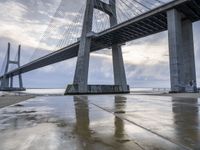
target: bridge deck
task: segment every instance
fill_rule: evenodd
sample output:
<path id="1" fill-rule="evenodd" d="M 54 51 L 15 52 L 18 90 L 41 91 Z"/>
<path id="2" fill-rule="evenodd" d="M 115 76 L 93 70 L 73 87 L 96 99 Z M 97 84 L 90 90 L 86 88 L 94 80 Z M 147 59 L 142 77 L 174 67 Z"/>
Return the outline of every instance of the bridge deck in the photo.
<path id="1" fill-rule="evenodd" d="M 92 38 L 92 43 L 91 52 L 110 47 L 114 44 L 121 44 L 133 40 L 148 36 L 157 33 L 167 30 L 167 10 L 174 8 L 177 9 L 194 22 L 200 20 L 200 0 L 176 0 L 174 1 L 143 14 L 127 21 L 119 24 L 113 27 L 99 33 Z M 18 69 L 9 72 L 6 76 L 10 77 L 12 75 L 14 76 L 23 73 L 49 65 L 68 59 L 72 58 L 77 56 L 79 46 L 79 42 L 78 42 L 71 45 L 49 54 L 34 61 L 22 66 Z M 0 79 L 4 78 L 1 75 Z"/>

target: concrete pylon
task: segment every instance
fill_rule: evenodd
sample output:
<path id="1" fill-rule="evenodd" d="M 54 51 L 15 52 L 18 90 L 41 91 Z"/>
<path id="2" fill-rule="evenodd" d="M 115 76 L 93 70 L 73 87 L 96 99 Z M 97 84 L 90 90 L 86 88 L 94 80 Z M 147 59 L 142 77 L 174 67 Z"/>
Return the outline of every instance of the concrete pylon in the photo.
<path id="1" fill-rule="evenodd" d="M 91 43 L 91 37 L 87 37 L 87 36 L 92 30 L 93 11 L 94 5 L 94 1 L 92 0 L 87 0 L 86 7 L 86 9 L 84 19 L 82 32 L 78 54 L 77 62 L 76 67 L 74 79 L 74 85 L 76 85 L 78 86 L 78 90 L 77 92 L 83 93 L 87 93 L 88 74 L 89 64 L 89 59 Z"/>
<path id="2" fill-rule="evenodd" d="M 112 48 L 113 65 L 114 77 L 114 81 L 115 85 L 121 85 L 123 91 L 128 91 L 129 89 L 129 87 L 127 85 L 126 76 L 124 67 L 124 63 L 122 54 L 122 50 L 120 45 L 113 45 Z M 109 0 L 109 3 L 112 4 L 111 7 L 112 12 L 110 16 L 110 25 L 111 27 L 117 24 L 117 20 L 116 5 L 116 0 Z"/>
<path id="3" fill-rule="evenodd" d="M 20 73 L 19 76 L 19 88 L 14 88 L 13 85 L 13 77 L 14 77 L 13 75 L 9 76 L 7 76 L 8 71 L 9 67 L 10 64 L 14 64 L 18 66 L 19 68 L 20 66 L 20 61 L 21 49 L 21 45 L 19 45 L 18 50 L 17 56 L 17 60 L 12 61 L 10 57 L 10 48 L 11 46 L 9 42 L 8 44 L 7 57 L 6 65 L 3 78 L 1 82 L 1 85 L 0 90 L 5 91 L 19 91 L 26 90 L 23 87 L 22 77 Z"/>
<path id="4" fill-rule="evenodd" d="M 8 47 L 6 57 L 6 66 L 5 67 L 3 79 L 1 81 L 1 89 L 5 89 L 5 88 L 9 87 L 9 78 L 5 75 L 8 71 L 9 67 L 10 55 L 10 47 L 11 47 L 10 43 L 8 43 Z"/>
<path id="5" fill-rule="evenodd" d="M 196 92 L 196 73 L 195 68 L 194 49 L 193 34 L 192 25 L 192 21 L 187 18 L 181 13 L 177 10 L 176 9 L 172 9 L 167 12 L 168 23 L 169 45 L 170 65 L 171 88 L 172 93 L 173 92 Z"/>
<path id="6" fill-rule="evenodd" d="M 92 36 L 91 37 L 92 29 L 93 13 L 94 9 L 97 9 L 106 13 L 110 16 L 110 25 L 113 26 L 117 24 L 115 0 L 109 0 L 109 4 L 106 3 L 100 0 L 87 0 L 82 32 L 82 35 L 81 35 L 79 48 L 77 61 L 74 79 L 73 84 L 68 86 L 65 92 L 65 94 L 93 94 L 114 93 L 129 93 L 129 87 L 127 84 L 125 72 L 124 65 L 121 48 L 119 45 L 113 45 L 112 47 L 113 59 L 113 63 L 114 77 L 115 85 L 88 85 L 88 73 L 89 65 L 90 51 Z"/>
<path id="7" fill-rule="evenodd" d="M 18 58 L 17 62 L 18 68 L 20 68 L 20 64 L 21 54 L 21 45 L 19 45 L 18 50 Z M 21 74 L 18 75 L 19 83 L 19 88 L 22 89 L 23 89 L 23 85 L 22 76 Z"/>

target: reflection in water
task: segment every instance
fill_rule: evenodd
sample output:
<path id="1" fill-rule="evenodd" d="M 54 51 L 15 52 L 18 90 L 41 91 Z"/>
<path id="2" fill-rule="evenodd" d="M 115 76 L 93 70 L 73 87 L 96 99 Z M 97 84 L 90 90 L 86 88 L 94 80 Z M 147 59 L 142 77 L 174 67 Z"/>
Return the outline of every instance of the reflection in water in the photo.
<path id="1" fill-rule="evenodd" d="M 117 117 L 115 117 L 115 137 L 119 139 L 119 140 L 124 138 L 124 124 L 123 120 Z M 125 113 L 125 111 L 126 105 L 125 107 L 126 102 L 126 98 L 124 97 L 119 96 L 115 96 L 115 113 Z"/>
<path id="2" fill-rule="evenodd" d="M 185 99 L 185 101 L 184 102 L 183 98 L 174 98 L 172 99 L 173 105 L 174 121 L 176 132 L 177 140 L 178 140 L 185 145 L 191 147 L 195 149 L 199 149 L 200 147 L 200 133 L 198 128 L 199 124 L 199 118 L 198 111 L 199 113 L 198 104 L 198 99 Z"/>
<path id="3" fill-rule="evenodd" d="M 138 99 L 126 97 L 118 96 L 84 96 L 76 96 L 70 97 L 57 97 L 37 98 L 19 105 L 8 107 L 1 111 L 0 124 L 0 149 L 20 149 L 19 146 L 24 145 L 30 149 L 38 149 L 34 147 L 40 145 L 41 149 L 52 149 L 52 147 L 59 147 L 57 149 L 100 150 L 139 150 L 147 149 L 151 150 L 160 149 L 180 150 L 185 149 L 175 144 L 184 145 L 193 149 L 200 150 L 199 113 L 199 105 L 197 99 L 184 99 L 175 98 L 172 100 L 173 106 L 171 103 L 170 98 L 160 97 L 149 97 L 139 96 Z M 158 136 L 148 131 L 148 127 L 154 132 L 158 132 Z M 163 136 L 171 140 L 171 142 L 161 137 Z M 141 123 L 141 127 L 136 125 Z M 29 143 L 29 148 L 26 144 Z M 144 99 L 143 101 L 139 99 Z"/>
<path id="4" fill-rule="evenodd" d="M 106 135 L 102 135 L 102 133 L 106 126 L 103 127 L 102 130 L 95 131 L 91 132 L 90 125 L 94 120 L 89 119 L 89 110 L 90 110 L 87 97 L 84 97 L 84 99 L 81 99 L 75 96 L 74 95 L 74 100 L 76 116 L 76 120 L 75 131 L 79 137 L 79 144 L 80 144 L 82 148 L 87 150 L 89 149 L 93 150 L 94 149 L 116 149 L 120 150 L 131 149 L 132 147 L 125 144 L 125 143 L 131 141 L 126 138 L 125 136 L 124 123 L 120 118 L 116 117 L 112 118 L 115 120 L 113 125 L 110 125 L 114 127 L 114 133 L 111 132 L 110 135 L 108 132 Z M 119 116 L 121 112 L 122 113 L 124 114 L 126 106 L 125 107 L 126 102 L 126 98 L 118 96 L 115 97 L 114 106 L 116 111 L 115 111 Z M 103 119 L 107 122 L 106 118 Z M 101 124 L 102 126 L 102 122 L 100 122 Z M 98 144 L 98 148 L 96 147 Z"/>
<path id="5" fill-rule="evenodd" d="M 74 100 L 76 116 L 76 132 L 80 135 L 84 137 L 85 137 L 89 138 L 91 135 L 89 127 L 90 123 L 89 113 L 89 109 L 87 97 L 84 98 L 84 100 L 82 99 L 77 98 L 79 97 L 74 96 Z M 123 113 L 124 115 L 126 106 L 125 107 L 126 102 L 126 98 L 124 97 L 119 96 L 115 96 L 115 105 L 114 103 L 115 109 L 115 113 L 119 115 L 119 114 Z M 124 136 L 124 124 L 123 120 L 117 117 L 115 117 L 115 131 L 114 136 L 117 138 L 123 138 Z"/>
<path id="6" fill-rule="evenodd" d="M 74 97 L 75 110 L 76 114 L 76 131 L 81 135 L 85 137 L 90 137 L 89 126 L 89 113 L 88 102 L 86 98 L 85 101 L 78 99 L 80 98 Z"/>

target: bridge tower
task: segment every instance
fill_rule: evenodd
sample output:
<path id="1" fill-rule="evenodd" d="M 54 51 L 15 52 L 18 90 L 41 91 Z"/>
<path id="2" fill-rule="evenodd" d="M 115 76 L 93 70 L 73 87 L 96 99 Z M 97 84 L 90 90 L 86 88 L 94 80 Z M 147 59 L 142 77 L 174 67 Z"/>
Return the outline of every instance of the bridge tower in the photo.
<path id="1" fill-rule="evenodd" d="M 110 16 L 110 25 L 111 27 L 117 24 L 116 5 L 116 1 L 114 0 L 109 0 L 109 4 L 106 3 L 100 0 L 87 0 L 82 32 L 82 34 L 80 40 L 80 44 L 79 48 L 77 61 L 75 73 L 73 84 L 68 86 L 66 90 L 65 94 L 88 94 L 109 93 L 129 93 L 129 87 L 127 84 L 122 53 L 121 46 L 119 45 L 113 44 L 112 47 L 113 69 L 114 71 L 114 85 L 88 85 L 88 77 L 89 61 L 90 53 L 91 41 L 92 29 L 93 15 L 94 9 L 97 9 L 104 12 L 105 13 Z"/>
<path id="2" fill-rule="evenodd" d="M 17 55 L 17 60 L 14 60 L 14 61 L 10 59 L 10 50 L 11 46 L 9 42 L 8 45 L 8 47 L 6 57 L 6 63 L 3 79 L 1 79 L 1 85 L 0 90 L 5 91 L 20 91 L 24 90 L 23 85 L 22 78 L 21 74 L 18 75 L 19 81 L 19 88 L 14 88 L 13 85 L 13 79 L 14 75 L 7 76 L 6 74 L 8 73 L 9 65 L 13 64 L 18 66 L 19 69 L 20 65 L 20 61 L 21 49 L 21 45 L 19 45 Z"/>
<path id="3" fill-rule="evenodd" d="M 183 14 L 177 10 L 176 9 L 172 9 L 167 12 L 168 23 L 169 47 L 170 65 L 171 87 L 171 91 L 174 92 L 196 92 L 196 73 L 195 66 L 194 51 L 193 30 L 192 21 L 189 19 Z"/>

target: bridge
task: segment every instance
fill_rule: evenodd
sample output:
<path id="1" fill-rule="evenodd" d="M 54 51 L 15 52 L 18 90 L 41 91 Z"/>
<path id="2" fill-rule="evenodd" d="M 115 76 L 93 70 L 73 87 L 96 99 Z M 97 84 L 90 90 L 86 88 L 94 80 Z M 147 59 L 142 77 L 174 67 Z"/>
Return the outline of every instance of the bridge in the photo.
<path id="1" fill-rule="evenodd" d="M 18 75 L 20 80 L 20 89 L 24 89 L 22 83 L 21 74 L 52 64 L 76 57 L 78 57 L 76 67 L 73 84 L 68 85 L 65 94 L 83 94 L 114 93 L 129 93 L 129 88 L 126 79 L 122 54 L 121 45 L 127 42 L 148 36 L 157 33 L 168 30 L 169 40 L 170 71 L 171 87 L 171 92 L 187 92 L 186 86 L 192 83 L 194 88 L 192 89 L 195 93 L 196 81 L 196 76 L 194 56 L 194 45 L 193 38 L 192 23 L 200 20 L 200 0 L 175 0 L 157 7 L 130 19 L 124 22 L 118 23 L 117 20 L 115 0 L 109 0 L 109 4 L 100 0 L 87 0 L 81 36 L 79 40 L 72 44 L 58 50 L 17 68 L 11 71 L 5 71 L 4 75 L 0 76 L 1 84 L 1 90 L 13 90 L 13 77 Z M 88 78 L 89 56 L 90 52 L 98 51 L 105 48 L 112 48 L 114 76 L 115 85 L 87 85 Z M 94 9 L 100 10 L 109 16 L 110 20 L 110 28 L 107 29 L 98 33 L 92 32 L 93 15 Z M 11 63 L 8 57 L 7 66 Z M 19 60 L 13 63 L 19 64 Z M 8 47 L 8 56 L 10 52 Z M 19 54 L 18 58 L 20 58 Z"/>

